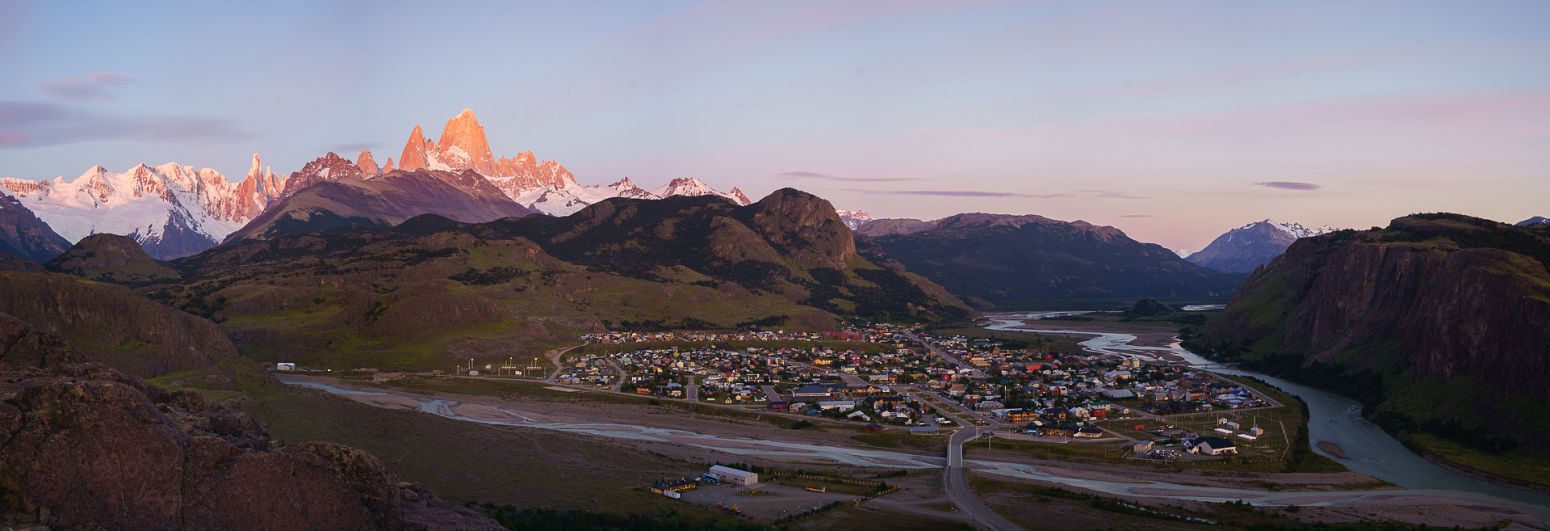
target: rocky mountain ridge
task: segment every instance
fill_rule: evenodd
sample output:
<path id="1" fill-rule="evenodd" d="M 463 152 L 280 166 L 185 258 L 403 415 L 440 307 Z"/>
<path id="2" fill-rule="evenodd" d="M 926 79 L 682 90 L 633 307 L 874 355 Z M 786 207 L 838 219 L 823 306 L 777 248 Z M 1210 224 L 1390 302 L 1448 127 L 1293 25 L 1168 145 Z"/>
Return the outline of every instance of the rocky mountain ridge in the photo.
<path id="1" fill-rule="evenodd" d="M 648 191 L 637 186 L 627 178 L 608 186 L 579 184 L 572 173 L 557 161 L 541 161 L 530 151 L 521 152 L 511 157 L 494 158 L 483 126 L 471 110 L 466 108 L 444 125 L 440 139 L 436 141 L 425 138 L 423 129 L 417 125 L 413 128 L 400 157 L 398 169 L 471 170 L 483 176 L 514 201 L 526 207 L 551 215 L 567 215 L 610 197 L 645 199 L 685 196 L 714 195 L 724 197 L 744 206 L 752 203 L 741 190 L 734 188 L 728 192 L 720 192 L 697 178 L 674 179 L 662 187 Z"/>
<path id="2" fill-rule="evenodd" d="M 457 358 L 486 357 L 515 350 L 551 348 L 586 332 L 615 329 L 782 327 L 788 329 L 831 330 L 850 318 L 892 319 L 924 322 L 967 318 L 971 312 L 938 285 L 896 267 L 862 257 L 851 234 L 826 201 L 796 190 L 782 190 L 746 207 L 715 197 L 674 197 L 657 200 L 610 198 L 566 217 L 530 216 L 469 224 L 434 215 L 420 215 L 402 223 L 326 232 L 278 232 L 271 236 L 235 240 L 214 250 L 170 263 L 185 276 L 180 283 L 144 285 L 140 288 L 161 302 L 219 322 L 238 343 L 257 352 L 284 352 L 288 360 L 322 367 L 348 360 L 357 366 L 433 368 Z M 287 199 L 293 201 L 345 183 L 321 183 Z M 397 175 L 451 173 L 416 170 Z M 389 173 L 364 183 L 397 179 Z M 368 338 L 361 341 L 339 341 L 340 337 Z"/>
<path id="3" fill-rule="evenodd" d="M 1116 228 L 1079 221 L 1068 222 L 1035 215 L 1013 215 L 966 213 L 930 221 L 911 219 L 877 219 L 862 225 L 856 232 L 876 245 L 880 252 L 901 263 L 908 270 L 932 280 L 981 308 L 1014 308 L 1047 300 L 1165 298 L 1213 299 L 1227 297 L 1238 282 L 1232 277 L 1191 264 L 1163 247 L 1135 241 Z"/>
<path id="4" fill-rule="evenodd" d="M 265 239 L 287 234 L 352 227 L 390 226 L 419 215 L 435 214 L 459 221 L 474 223 L 528 215 L 534 212 L 514 202 L 492 183 L 472 170 L 449 171 L 445 170 L 403 169 L 377 174 L 363 171 L 360 165 L 331 152 L 306 165 L 288 178 L 284 196 L 243 227 L 229 235 L 227 242 L 250 238 Z"/>
<path id="5" fill-rule="evenodd" d="M 125 235 L 134 239 L 154 257 L 166 259 L 190 255 L 211 247 L 254 217 L 281 194 L 285 182 L 270 170 L 260 171 L 261 159 L 255 154 L 249 171 L 242 181 L 232 182 L 215 170 L 168 163 L 153 167 L 141 164 L 122 172 L 113 172 L 101 166 L 95 166 L 71 181 L 60 177 L 40 181 L 0 177 L 0 185 L 68 241 L 75 242 L 91 234 L 106 233 Z"/>

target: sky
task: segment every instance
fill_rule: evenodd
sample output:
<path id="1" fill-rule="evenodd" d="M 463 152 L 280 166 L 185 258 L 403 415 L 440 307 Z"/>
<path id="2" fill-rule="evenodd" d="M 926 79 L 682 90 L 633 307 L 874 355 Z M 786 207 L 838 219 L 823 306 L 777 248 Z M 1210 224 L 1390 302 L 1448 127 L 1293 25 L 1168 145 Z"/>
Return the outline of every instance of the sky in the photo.
<path id="1" fill-rule="evenodd" d="M 242 178 L 254 152 L 283 174 L 331 150 L 349 156 L 369 147 L 379 162 L 398 156 L 414 124 L 433 136 L 464 107 L 475 110 L 498 157 L 532 149 L 540 159 L 561 161 L 585 184 L 606 184 L 626 175 L 648 189 L 676 177 L 698 177 L 723 190 L 738 186 L 754 197 L 793 186 L 877 217 L 936 218 L 960 212 L 1028 213 L 1116 226 L 1138 239 L 1177 249 L 1199 249 L 1228 228 L 1263 219 L 1352 228 L 1379 226 L 1409 213 L 1451 211 L 1510 222 L 1550 213 L 1550 1 L 1259 2 L 670 2 L 38 2 L 0 1 L 0 175 L 30 178 L 75 177 L 96 163 L 115 169 L 174 161 Z"/>

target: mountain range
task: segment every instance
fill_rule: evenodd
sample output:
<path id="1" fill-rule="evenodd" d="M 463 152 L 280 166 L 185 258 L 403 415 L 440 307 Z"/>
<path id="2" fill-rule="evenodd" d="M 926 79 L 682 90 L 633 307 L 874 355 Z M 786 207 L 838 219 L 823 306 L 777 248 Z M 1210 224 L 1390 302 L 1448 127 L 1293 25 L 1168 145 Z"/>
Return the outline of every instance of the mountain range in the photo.
<path id="1" fill-rule="evenodd" d="M 91 234 L 109 233 L 129 236 L 141 244 L 151 255 L 164 259 L 190 255 L 211 247 L 245 224 L 281 194 L 283 181 L 271 171 L 260 171 L 260 158 L 255 153 L 249 172 L 241 182 L 232 182 L 217 171 L 170 163 L 153 167 L 141 164 L 122 172 L 113 172 L 101 166 L 94 166 L 71 181 L 61 177 L 40 181 L 0 177 L 0 185 L 68 241 L 75 242 Z"/>
<path id="2" fill-rule="evenodd" d="M 1248 273 L 1278 256 L 1297 239 L 1333 232 L 1333 228 L 1326 226 L 1310 229 L 1294 223 L 1281 223 L 1266 219 L 1230 230 L 1215 239 L 1205 248 L 1190 254 L 1185 258 L 1190 262 L 1219 271 L 1231 273 Z"/>
<path id="3" fill-rule="evenodd" d="M 961 320 L 973 313 L 940 286 L 890 263 L 866 258 L 827 200 L 786 188 L 746 206 L 716 196 L 674 197 L 658 200 L 611 198 L 566 217 L 534 215 L 468 224 L 430 213 L 398 223 L 364 224 L 349 229 L 309 232 L 276 229 L 233 240 L 200 254 L 166 263 L 178 278 L 135 277 L 152 266 L 141 259 L 125 272 L 106 264 L 73 268 L 130 285 L 156 300 L 219 323 L 248 356 L 268 361 L 297 361 L 313 366 L 376 366 L 427 369 L 450 360 L 552 348 L 588 331 L 617 329 L 782 327 L 787 329 L 828 330 L 856 318 L 918 322 Z M 398 179 L 472 174 L 435 170 L 397 170 Z M 314 192 L 346 184 L 322 181 L 286 199 L 322 197 Z M 48 266 L 63 271 L 69 257 L 103 254 L 84 249 L 67 253 Z"/>
<path id="4" fill-rule="evenodd" d="M 1143 298 L 1198 299 L 1222 299 L 1230 295 L 1239 278 L 1189 263 L 1162 246 L 1135 241 L 1118 229 L 1080 221 L 1068 222 L 1032 215 L 1008 215 L 971 213 L 929 221 L 913 219 L 878 219 L 864 223 L 856 230 L 881 254 L 902 264 L 905 269 L 930 279 L 979 308 L 1016 308 L 1051 300 L 1113 300 Z"/>
<path id="5" fill-rule="evenodd" d="M 492 156 L 484 131 L 472 111 L 466 109 L 446 123 L 439 141 L 426 140 L 419 125 L 414 128 L 396 165 L 391 157 L 380 168 L 369 150 L 363 150 L 348 171 L 331 159 L 344 159 L 331 153 L 285 178 L 264 166 L 256 153 L 246 176 L 236 183 L 211 168 L 199 169 L 171 162 L 157 166 L 141 164 L 119 173 L 96 165 L 71 181 L 59 176 L 45 181 L 0 176 L 0 189 L 13 196 L 67 240 L 74 243 L 91 234 L 108 233 L 128 236 L 140 243 L 153 258 L 166 260 L 195 254 L 230 238 L 233 233 L 261 233 L 268 228 L 243 230 L 273 204 L 310 187 L 315 181 L 370 180 L 399 170 L 459 173 L 476 176 L 520 208 L 506 210 L 518 213 L 537 212 L 561 216 L 610 197 L 654 199 L 676 196 L 717 195 L 745 205 L 751 202 L 739 188 L 723 193 L 696 178 L 677 178 L 658 188 L 647 190 L 625 178 L 609 185 L 579 185 L 570 171 L 556 161 L 539 162 L 530 151 L 498 159 Z M 384 219 L 402 220 L 404 216 L 384 215 Z"/>
<path id="6" fill-rule="evenodd" d="M 1296 240 L 1283 255 L 1253 273 L 1222 314 L 1211 320 L 1192 345 L 1224 361 L 1239 361 L 1249 368 L 1340 391 L 1365 403 L 1372 418 L 1395 432 L 1429 432 L 1495 453 L 1516 447 L 1547 448 L 1550 433 L 1550 389 L 1543 385 L 1550 371 L 1550 224 L 1520 227 L 1453 214 L 1423 214 L 1394 219 L 1385 229 L 1342 231 Z"/>
<path id="7" fill-rule="evenodd" d="M 1543 216 L 1535 216 L 1519 222 L 1515 226 L 1524 227 L 1540 224 L 1550 224 L 1550 219 Z"/>

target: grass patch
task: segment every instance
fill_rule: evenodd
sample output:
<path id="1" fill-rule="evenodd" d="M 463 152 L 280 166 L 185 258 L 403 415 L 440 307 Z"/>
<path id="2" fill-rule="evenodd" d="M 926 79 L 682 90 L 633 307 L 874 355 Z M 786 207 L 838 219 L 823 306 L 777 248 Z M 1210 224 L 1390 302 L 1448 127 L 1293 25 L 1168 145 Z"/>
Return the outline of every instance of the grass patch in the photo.
<path id="1" fill-rule="evenodd" d="M 1550 488 L 1550 451 L 1517 450 L 1500 453 L 1490 453 L 1469 447 L 1433 434 L 1416 432 L 1403 434 L 1401 438 L 1406 445 L 1422 452 L 1455 464 L 1516 482 L 1521 482 L 1544 488 Z"/>
<path id="2" fill-rule="evenodd" d="M 418 412 L 377 408 L 303 388 L 278 387 L 240 405 L 259 419 L 274 439 L 286 441 L 330 441 L 366 450 L 379 459 L 402 480 L 416 482 L 445 499 L 457 503 L 474 502 L 567 509 L 593 509 L 606 505 L 610 511 L 627 514 L 658 514 L 663 510 L 696 511 L 696 507 L 676 502 L 639 489 L 664 476 L 674 477 L 700 473 L 704 468 L 617 443 L 547 430 L 489 426 L 453 420 Z"/>
<path id="3" fill-rule="evenodd" d="M 851 440 L 870 446 L 893 449 L 901 449 L 924 450 L 934 452 L 940 452 L 945 451 L 948 437 L 940 435 L 919 435 L 897 430 L 884 431 L 859 434 L 851 437 Z"/>

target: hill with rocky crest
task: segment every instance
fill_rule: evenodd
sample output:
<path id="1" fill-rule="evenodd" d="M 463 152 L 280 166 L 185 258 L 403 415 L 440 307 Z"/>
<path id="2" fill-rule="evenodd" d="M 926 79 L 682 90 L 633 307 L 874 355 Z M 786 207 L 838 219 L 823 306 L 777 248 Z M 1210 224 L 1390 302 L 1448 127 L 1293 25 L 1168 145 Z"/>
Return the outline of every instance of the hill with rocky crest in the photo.
<path id="1" fill-rule="evenodd" d="M 1345 393 L 1365 403 L 1375 421 L 1395 431 L 1432 433 L 1492 451 L 1521 446 L 1546 449 L 1550 427 L 1550 389 L 1543 385 L 1550 373 L 1550 226 L 1519 227 L 1453 214 L 1422 214 L 1395 219 L 1384 229 L 1338 232 L 1295 241 L 1284 254 L 1254 274 L 1222 313 L 1192 343 L 1217 358 Z"/>
<path id="2" fill-rule="evenodd" d="M 48 263 L 47 268 L 52 271 L 67 273 L 85 278 L 132 285 L 151 282 L 177 280 L 180 274 L 150 257 L 137 242 L 127 237 L 110 234 L 96 234 L 84 238 Z"/>
<path id="3" fill-rule="evenodd" d="M 928 280 L 860 257 L 854 240 L 827 201 L 795 190 L 781 190 L 747 207 L 717 196 L 667 198 L 662 200 L 608 199 L 565 218 L 530 216 L 469 225 L 437 216 L 420 216 L 394 227 L 278 235 L 266 240 L 243 239 L 171 264 L 184 275 L 185 283 L 145 287 L 153 298 L 219 322 L 249 357 L 265 361 L 298 361 L 315 366 L 364 366 L 434 368 L 458 359 L 497 356 L 572 342 L 578 334 L 610 328 L 741 328 L 759 326 L 825 330 L 837 328 L 844 319 L 859 318 L 923 321 L 964 318 L 970 313 L 956 299 Z"/>

